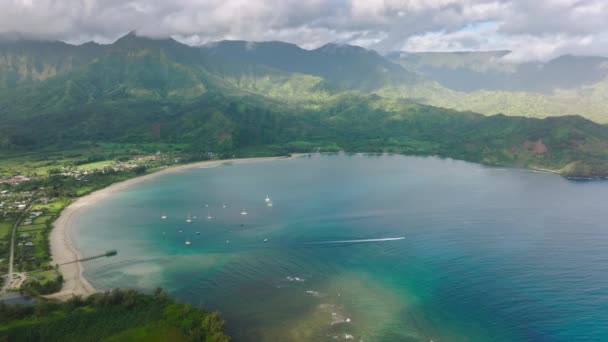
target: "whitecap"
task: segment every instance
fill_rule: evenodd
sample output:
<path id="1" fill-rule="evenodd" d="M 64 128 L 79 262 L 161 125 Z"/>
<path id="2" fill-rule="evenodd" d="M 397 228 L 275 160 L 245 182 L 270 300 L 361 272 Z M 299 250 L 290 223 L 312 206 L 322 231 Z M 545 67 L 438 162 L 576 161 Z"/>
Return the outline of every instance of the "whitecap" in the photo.
<path id="1" fill-rule="evenodd" d="M 290 282 L 304 282 L 305 280 L 305 278 L 301 278 L 297 276 L 286 276 L 285 279 Z"/>
<path id="2" fill-rule="evenodd" d="M 321 296 L 320 292 L 312 290 L 307 290 L 306 293 L 314 297 L 319 297 Z"/>

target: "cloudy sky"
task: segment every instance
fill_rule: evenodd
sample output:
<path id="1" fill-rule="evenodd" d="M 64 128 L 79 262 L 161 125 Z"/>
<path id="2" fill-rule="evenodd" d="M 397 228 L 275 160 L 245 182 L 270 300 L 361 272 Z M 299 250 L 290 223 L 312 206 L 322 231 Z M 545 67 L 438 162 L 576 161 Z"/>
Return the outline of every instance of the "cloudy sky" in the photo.
<path id="1" fill-rule="evenodd" d="M 547 59 L 564 53 L 608 55 L 608 0 L 308 0 L 0 0 L 0 33 L 21 33 L 31 37 L 62 40 L 77 44 L 92 40 L 102 43 L 108 43 L 134 29 L 146 36 L 171 36 L 183 42 L 194 45 L 221 39 L 268 40 L 281 40 L 295 43 L 307 48 L 314 48 L 329 42 L 348 43 L 375 49 L 383 52 L 396 50 L 413 51 L 440 51 L 508 49 L 514 52 L 508 57 L 514 60 Z"/>

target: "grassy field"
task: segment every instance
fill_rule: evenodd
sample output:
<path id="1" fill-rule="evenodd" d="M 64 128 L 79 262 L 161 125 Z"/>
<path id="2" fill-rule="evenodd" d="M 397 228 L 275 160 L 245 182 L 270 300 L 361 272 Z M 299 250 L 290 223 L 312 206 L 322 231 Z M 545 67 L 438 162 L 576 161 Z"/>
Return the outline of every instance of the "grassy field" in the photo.
<path id="1" fill-rule="evenodd" d="M 0 220 L 0 239 L 1 239 L 8 235 L 10 232 L 12 228 L 13 223 L 12 221 Z"/>
<path id="2" fill-rule="evenodd" d="M 35 226 L 20 226 L 17 228 L 16 243 L 15 249 L 16 267 L 21 270 L 26 271 L 42 268 L 47 266 L 50 259 L 46 237 L 45 225 L 37 225 Z M 24 245 L 29 242 L 33 243 L 33 246 Z M 28 237 L 22 237 L 22 234 L 28 234 Z"/>
<path id="3" fill-rule="evenodd" d="M 77 157 L 70 157 L 70 152 L 53 152 L 38 151 L 34 152 L 0 152 L 0 176 L 26 175 L 27 176 L 43 176 L 48 174 L 49 170 L 64 165 L 73 164 Z"/>
<path id="4" fill-rule="evenodd" d="M 40 149 L 33 151 L 0 151 L 0 176 L 26 175 L 27 176 L 44 176 L 48 174 L 50 170 L 62 167 L 72 166 L 82 170 L 90 170 L 98 168 L 114 163 L 119 159 L 135 155 L 149 155 L 158 152 L 181 152 L 189 145 L 181 144 L 147 143 L 135 144 L 104 143 L 94 144 L 83 143 L 84 147 L 78 148 L 58 149 L 57 147 L 48 150 Z"/>
<path id="5" fill-rule="evenodd" d="M 139 341 L 161 342 L 168 341 L 173 341 L 177 342 L 182 341 L 189 341 L 188 337 L 181 331 L 177 328 L 169 326 L 166 322 L 154 322 L 144 326 L 131 329 L 103 340 L 105 342 L 116 342 Z"/>
<path id="6" fill-rule="evenodd" d="M 67 198 L 58 198 L 46 204 L 41 203 L 37 203 L 32 206 L 32 211 L 37 211 L 42 210 L 46 211 L 44 216 L 49 216 L 56 215 L 61 212 L 62 209 L 70 203 L 71 203 L 71 199 Z"/>
<path id="7" fill-rule="evenodd" d="M 30 225 L 20 225 L 17 230 L 18 234 L 25 233 L 29 233 L 33 231 L 37 231 L 45 229 L 45 225 L 43 224 L 32 224 Z"/>
<path id="8" fill-rule="evenodd" d="M 69 198 L 57 198 L 47 204 L 39 203 L 33 204 L 29 212 L 39 211 L 43 211 L 44 214 L 32 220 L 32 224 L 26 225 L 22 222 L 17 228 L 17 240 L 15 265 L 19 270 L 31 272 L 33 274 L 40 272 L 47 275 L 46 270 L 54 265 L 50 265 L 51 258 L 48 239 L 49 229 L 46 222 L 50 223 L 56 219 L 61 210 L 71 202 Z M 57 279 L 57 275 L 54 271 L 50 277 L 51 281 Z M 20 234 L 29 234 L 28 238 L 22 238 Z M 34 246 L 24 246 L 28 242 L 32 242 Z M 23 242 L 23 246 L 18 244 Z"/>
<path id="9" fill-rule="evenodd" d="M 49 269 L 51 270 L 38 270 L 31 272 L 28 274 L 29 278 L 35 280 L 44 285 L 45 284 L 50 281 L 54 281 L 58 276 L 58 272 L 54 269 Z"/>
<path id="10" fill-rule="evenodd" d="M 43 215 L 36 218 L 32 221 L 33 225 L 45 224 L 47 220 L 51 219 L 52 221 L 53 217 L 49 215 Z"/>
<path id="11" fill-rule="evenodd" d="M 0 220 L 0 260 L 2 260 L 0 263 L 0 270 L 5 269 L 8 264 L 9 240 L 10 234 L 12 227 L 13 223 L 12 221 Z M 4 272 L 0 271 L 0 276 Z"/>
<path id="12" fill-rule="evenodd" d="M 95 162 L 79 165 L 78 164 L 77 168 L 83 170 L 87 170 L 100 169 L 109 166 L 116 162 L 113 160 L 104 160 L 102 161 Z"/>

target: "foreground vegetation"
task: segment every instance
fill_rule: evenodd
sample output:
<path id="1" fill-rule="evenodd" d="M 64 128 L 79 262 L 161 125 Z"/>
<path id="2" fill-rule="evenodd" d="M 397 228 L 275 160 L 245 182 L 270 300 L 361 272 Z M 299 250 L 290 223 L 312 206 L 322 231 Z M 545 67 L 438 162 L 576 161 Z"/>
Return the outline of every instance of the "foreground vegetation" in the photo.
<path id="1" fill-rule="evenodd" d="M 10 306 L 0 303 L 0 341 L 179 341 L 226 342 L 230 340 L 224 333 L 224 323 L 218 315 L 190 305 L 178 303 L 170 299 L 164 291 L 157 289 L 153 295 L 144 295 L 131 290 L 114 290 L 110 292 L 95 294 L 83 299 L 75 297 L 65 302 L 42 301 L 30 307 Z"/>

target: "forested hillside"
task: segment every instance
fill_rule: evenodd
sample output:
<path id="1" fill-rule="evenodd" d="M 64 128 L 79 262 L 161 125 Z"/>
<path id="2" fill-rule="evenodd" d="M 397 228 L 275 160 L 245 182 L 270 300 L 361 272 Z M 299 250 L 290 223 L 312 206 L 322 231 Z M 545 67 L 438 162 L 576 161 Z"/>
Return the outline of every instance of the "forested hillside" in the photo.
<path id="1" fill-rule="evenodd" d="M 244 42 L 226 42 L 200 48 L 187 46 L 170 39 L 151 39 L 139 37 L 132 33 L 109 45 L 86 44 L 76 47 L 61 43 L 15 42 L 0 44 L 4 70 L 13 70 L 0 87 L 0 148 L 6 151 L 23 151 L 44 148 L 64 149 L 85 144 L 112 143 L 153 143 L 184 144 L 189 151 L 209 151 L 236 154 L 253 149 L 263 149 L 272 153 L 323 150 L 373 151 L 446 156 L 498 165 L 510 165 L 553 169 L 569 175 L 594 176 L 607 174 L 608 128 L 577 116 L 556 117 L 540 120 L 500 115 L 492 116 L 449 110 L 417 103 L 426 102 L 425 93 L 440 94 L 443 88 L 370 51 L 348 46 L 330 45 L 311 51 L 282 43 L 268 43 L 250 46 Z M 54 58 L 36 52 L 49 46 L 54 47 L 46 52 Z"/>

